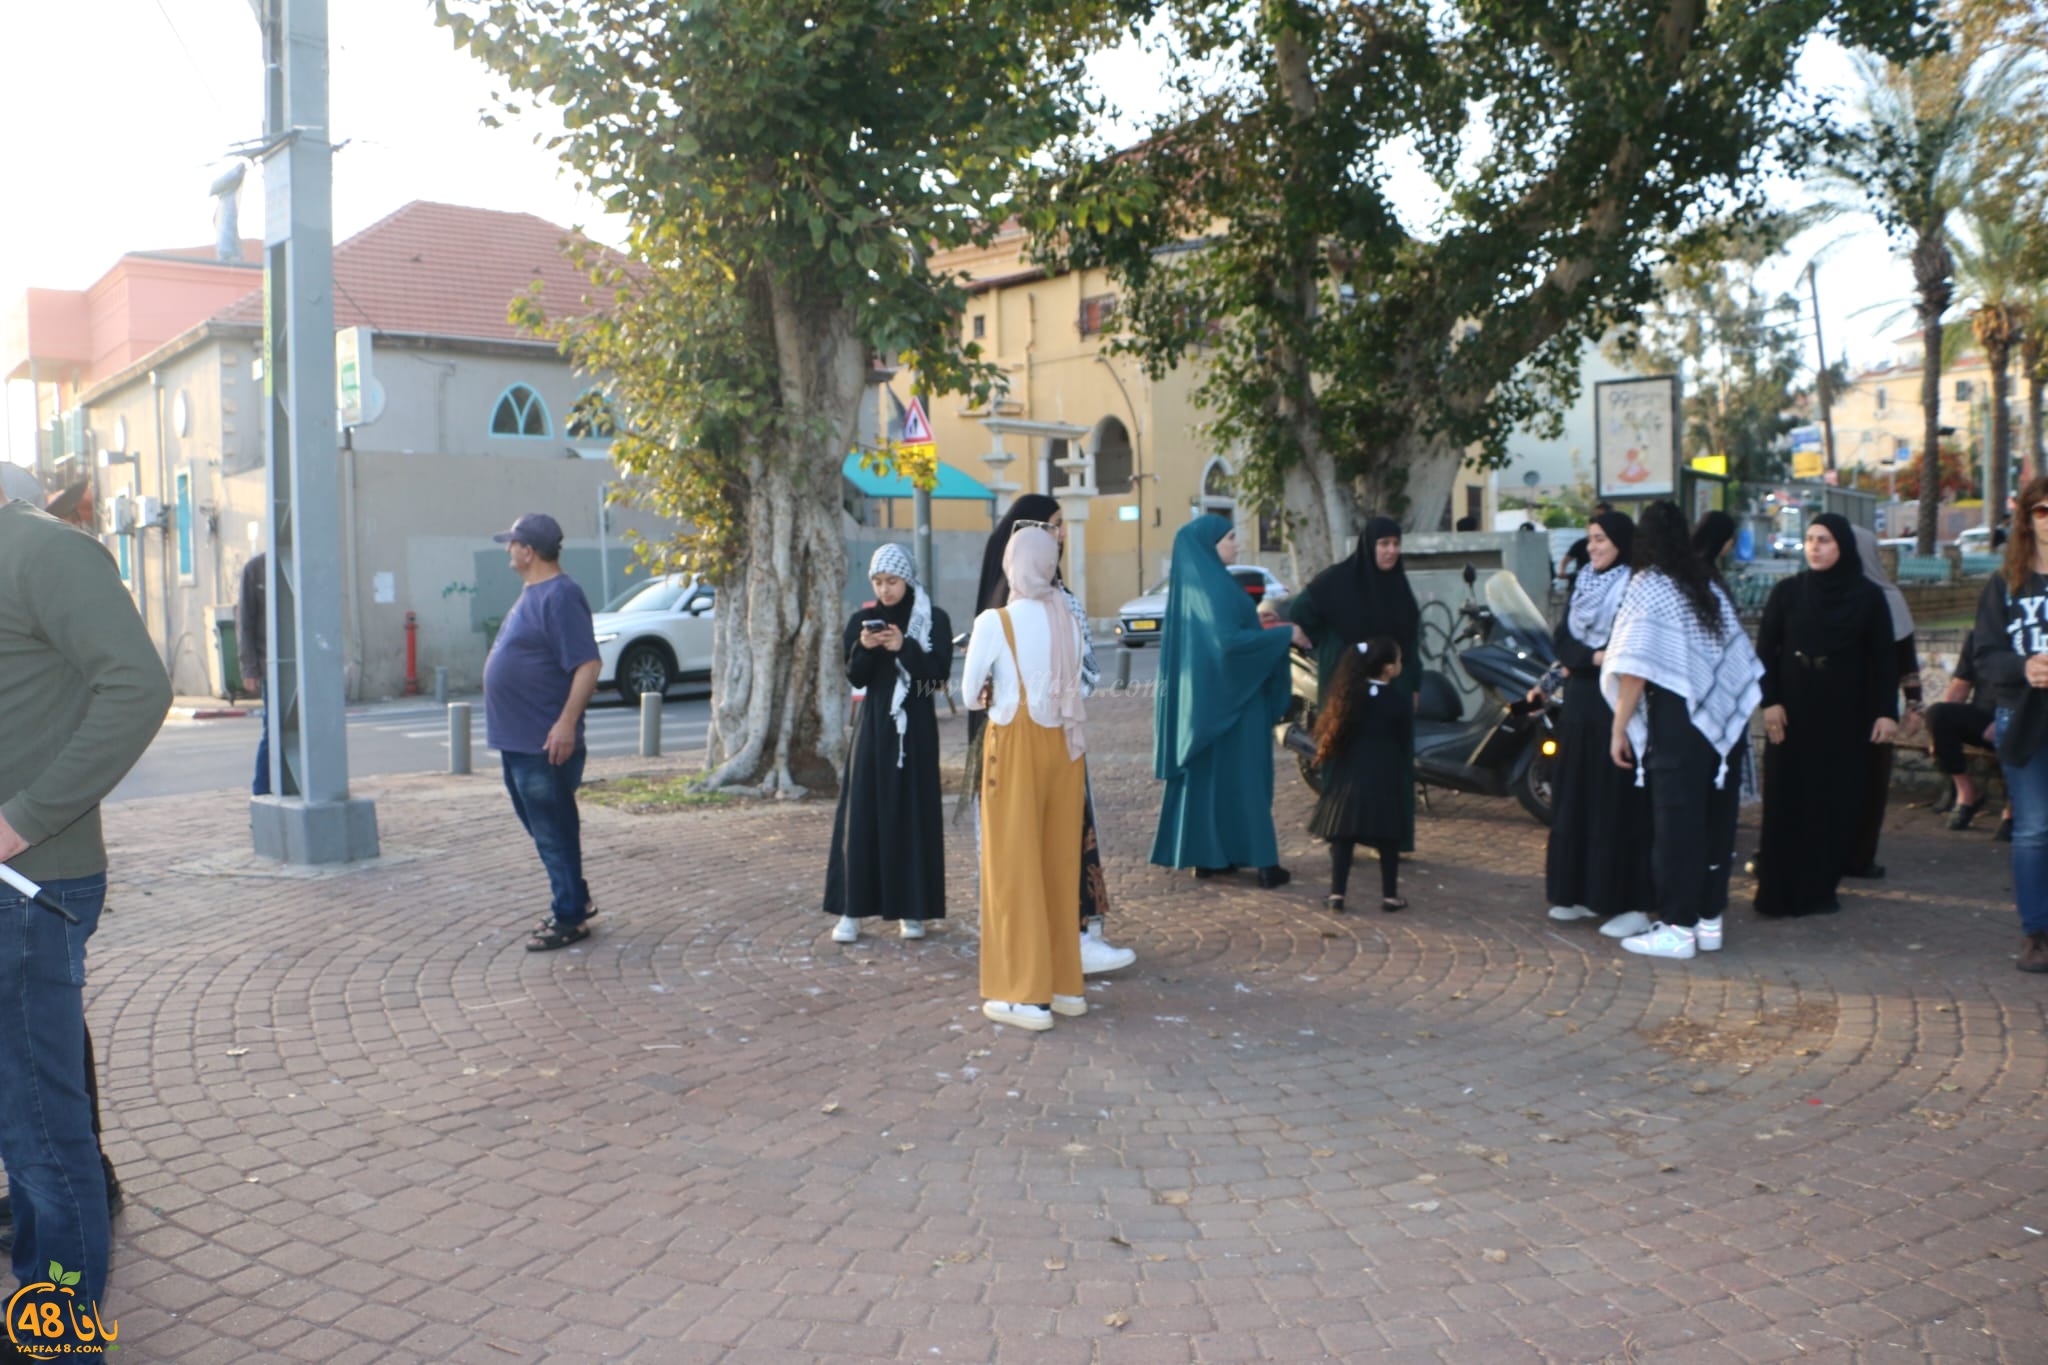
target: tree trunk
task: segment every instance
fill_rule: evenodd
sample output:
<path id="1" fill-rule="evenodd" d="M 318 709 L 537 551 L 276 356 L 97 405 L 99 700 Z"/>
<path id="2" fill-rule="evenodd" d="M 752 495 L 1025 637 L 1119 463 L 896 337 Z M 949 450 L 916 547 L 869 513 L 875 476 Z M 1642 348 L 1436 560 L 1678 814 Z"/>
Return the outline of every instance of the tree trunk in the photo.
<path id="1" fill-rule="evenodd" d="M 1941 493 L 1940 446 L 1940 396 L 1942 319 L 1951 301 L 1954 261 L 1939 228 L 1920 239 L 1912 255 L 1923 344 L 1922 404 L 1924 420 L 1921 459 L 1921 487 L 1916 551 L 1921 555 L 1933 555 L 1938 534 Z"/>
<path id="2" fill-rule="evenodd" d="M 847 571 L 840 495 L 841 463 L 851 444 L 865 371 L 865 348 L 855 333 L 852 313 L 837 302 L 808 305 L 790 280 L 770 283 L 783 416 L 748 454 L 743 488 L 745 532 L 732 569 L 732 583 L 719 593 L 714 640 L 712 716 L 707 748 L 707 786 L 754 795 L 790 797 L 835 790 L 845 750 L 848 685 L 839 653 L 842 597 Z"/>
<path id="3" fill-rule="evenodd" d="M 1986 484 L 1986 525 L 1995 531 L 2005 520 L 2012 441 L 2008 403 L 2011 390 L 2010 362 L 2012 349 L 2008 340 L 2001 336 L 1986 347 L 1986 358 L 1992 375 L 1990 448 Z"/>
<path id="4" fill-rule="evenodd" d="M 2022 337 L 2020 348 L 2021 365 L 2026 384 L 2027 435 L 2022 458 L 2022 481 L 2038 477 L 2043 472 L 2044 458 L 2048 458 L 2048 444 L 2044 444 L 2043 422 L 2044 410 L 2043 382 L 2048 373 L 2048 339 L 2040 335 L 2038 318 L 2030 318 Z"/>

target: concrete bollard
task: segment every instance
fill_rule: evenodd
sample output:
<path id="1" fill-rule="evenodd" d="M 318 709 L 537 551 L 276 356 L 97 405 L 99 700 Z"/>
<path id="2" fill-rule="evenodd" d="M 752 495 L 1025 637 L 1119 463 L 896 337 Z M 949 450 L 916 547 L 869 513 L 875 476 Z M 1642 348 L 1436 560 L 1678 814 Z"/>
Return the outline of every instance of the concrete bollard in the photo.
<path id="1" fill-rule="evenodd" d="M 465 702 L 451 703 L 447 710 L 449 730 L 449 773 L 457 775 L 471 774 L 471 705 Z"/>
<path id="2" fill-rule="evenodd" d="M 1119 694 L 1128 691 L 1130 684 L 1134 650 L 1118 645 L 1116 651 L 1118 655 L 1116 669 L 1116 687 Z"/>
<path id="3" fill-rule="evenodd" d="M 448 700 L 448 669 L 444 666 L 437 666 L 434 670 L 434 697 L 437 704 L 447 705 Z"/>
<path id="4" fill-rule="evenodd" d="M 661 756 L 662 705 L 664 698 L 660 692 L 646 692 L 640 696 L 640 738 L 639 753 L 641 757 L 652 758 Z"/>

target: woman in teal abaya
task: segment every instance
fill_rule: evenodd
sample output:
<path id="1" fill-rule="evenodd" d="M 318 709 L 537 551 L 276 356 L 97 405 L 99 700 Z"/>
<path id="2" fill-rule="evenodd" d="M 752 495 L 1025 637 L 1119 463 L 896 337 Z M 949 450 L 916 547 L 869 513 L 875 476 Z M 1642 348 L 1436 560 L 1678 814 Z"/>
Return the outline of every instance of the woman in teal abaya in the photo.
<path id="1" fill-rule="evenodd" d="M 1155 703 L 1154 774 L 1167 782 L 1151 862 L 1165 867 L 1193 867 L 1198 878 L 1252 866 L 1263 888 L 1283 886 L 1291 877 L 1280 865 L 1271 812 L 1274 783 L 1273 729 L 1290 701 L 1289 631 L 1263 629 L 1252 600 L 1225 567 L 1237 558 L 1237 539 L 1229 520 L 1205 514 L 1182 528 L 1175 537 Z"/>

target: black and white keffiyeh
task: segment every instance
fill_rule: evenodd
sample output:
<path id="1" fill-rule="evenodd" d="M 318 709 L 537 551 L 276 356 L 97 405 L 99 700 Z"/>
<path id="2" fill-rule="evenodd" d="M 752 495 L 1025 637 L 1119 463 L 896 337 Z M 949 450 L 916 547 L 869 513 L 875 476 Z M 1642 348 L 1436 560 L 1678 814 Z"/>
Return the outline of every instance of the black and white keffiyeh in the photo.
<path id="1" fill-rule="evenodd" d="M 1713 589 L 1721 614 L 1719 632 L 1706 630 L 1680 588 L 1666 575 L 1653 571 L 1636 575 L 1622 600 L 1608 640 L 1601 675 L 1601 690 L 1610 707 L 1618 702 L 1621 674 L 1632 675 L 1685 698 L 1690 721 L 1722 758 L 1715 780 L 1717 789 L 1725 783 L 1729 755 L 1738 743 L 1746 743 L 1751 716 L 1761 701 L 1762 666 L 1727 594 L 1716 584 Z M 1646 699 L 1627 720 L 1627 731 L 1638 760 L 1637 785 L 1643 784 L 1642 758 L 1648 739 Z"/>
<path id="2" fill-rule="evenodd" d="M 1626 565 L 1616 564 L 1604 571 L 1595 571 L 1590 566 L 1580 571 L 1574 582 L 1567 614 L 1567 626 L 1572 637 L 1589 650 L 1600 650 L 1607 646 L 1615 620 L 1632 576 L 1631 570 Z"/>
<path id="3" fill-rule="evenodd" d="M 931 648 L 932 609 L 929 595 L 917 580 L 915 564 L 908 550 L 899 545 L 891 543 L 878 547 L 870 561 L 869 578 L 886 573 L 902 579 L 908 584 L 912 599 L 908 624 L 904 628 L 904 636 L 928 653 Z M 908 670 L 900 657 L 895 662 L 896 678 L 889 710 L 898 736 L 899 746 L 897 766 L 904 767 L 904 739 L 907 729 L 907 716 L 904 708 L 914 686 Z"/>
<path id="4" fill-rule="evenodd" d="M 1092 643 L 1090 623 L 1085 610 L 1074 593 L 1060 582 L 1058 587 L 1065 601 L 1070 614 L 1079 627 L 1081 644 L 1079 671 L 1082 697 L 1092 696 L 1099 683 L 1100 671 Z"/>

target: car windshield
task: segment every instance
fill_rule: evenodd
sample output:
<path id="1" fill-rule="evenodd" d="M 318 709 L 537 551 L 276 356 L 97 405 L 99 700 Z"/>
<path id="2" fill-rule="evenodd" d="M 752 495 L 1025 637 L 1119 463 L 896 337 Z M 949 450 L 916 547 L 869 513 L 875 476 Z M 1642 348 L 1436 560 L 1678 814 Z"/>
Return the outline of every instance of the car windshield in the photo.
<path id="1" fill-rule="evenodd" d="M 1488 578 L 1485 588 L 1486 601 L 1498 620 L 1520 634 L 1535 637 L 1547 636 L 1550 632 L 1547 622 L 1514 575 L 1505 571 L 1497 571 Z"/>
<path id="2" fill-rule="evenodd" d="M 618 613 L 655 612 L 672 610 L 685 591 L 686 581 L 682 575 L 670 575 L 661 579 L 627 588 L 608 602 L 602 610 Z"/>
<path id="3" fill-rule="evenodd" d="M 1169 577 L 1164 575 L 1148 589 L 1145 595 L 1166 595 L 1169 589 Z"/>

